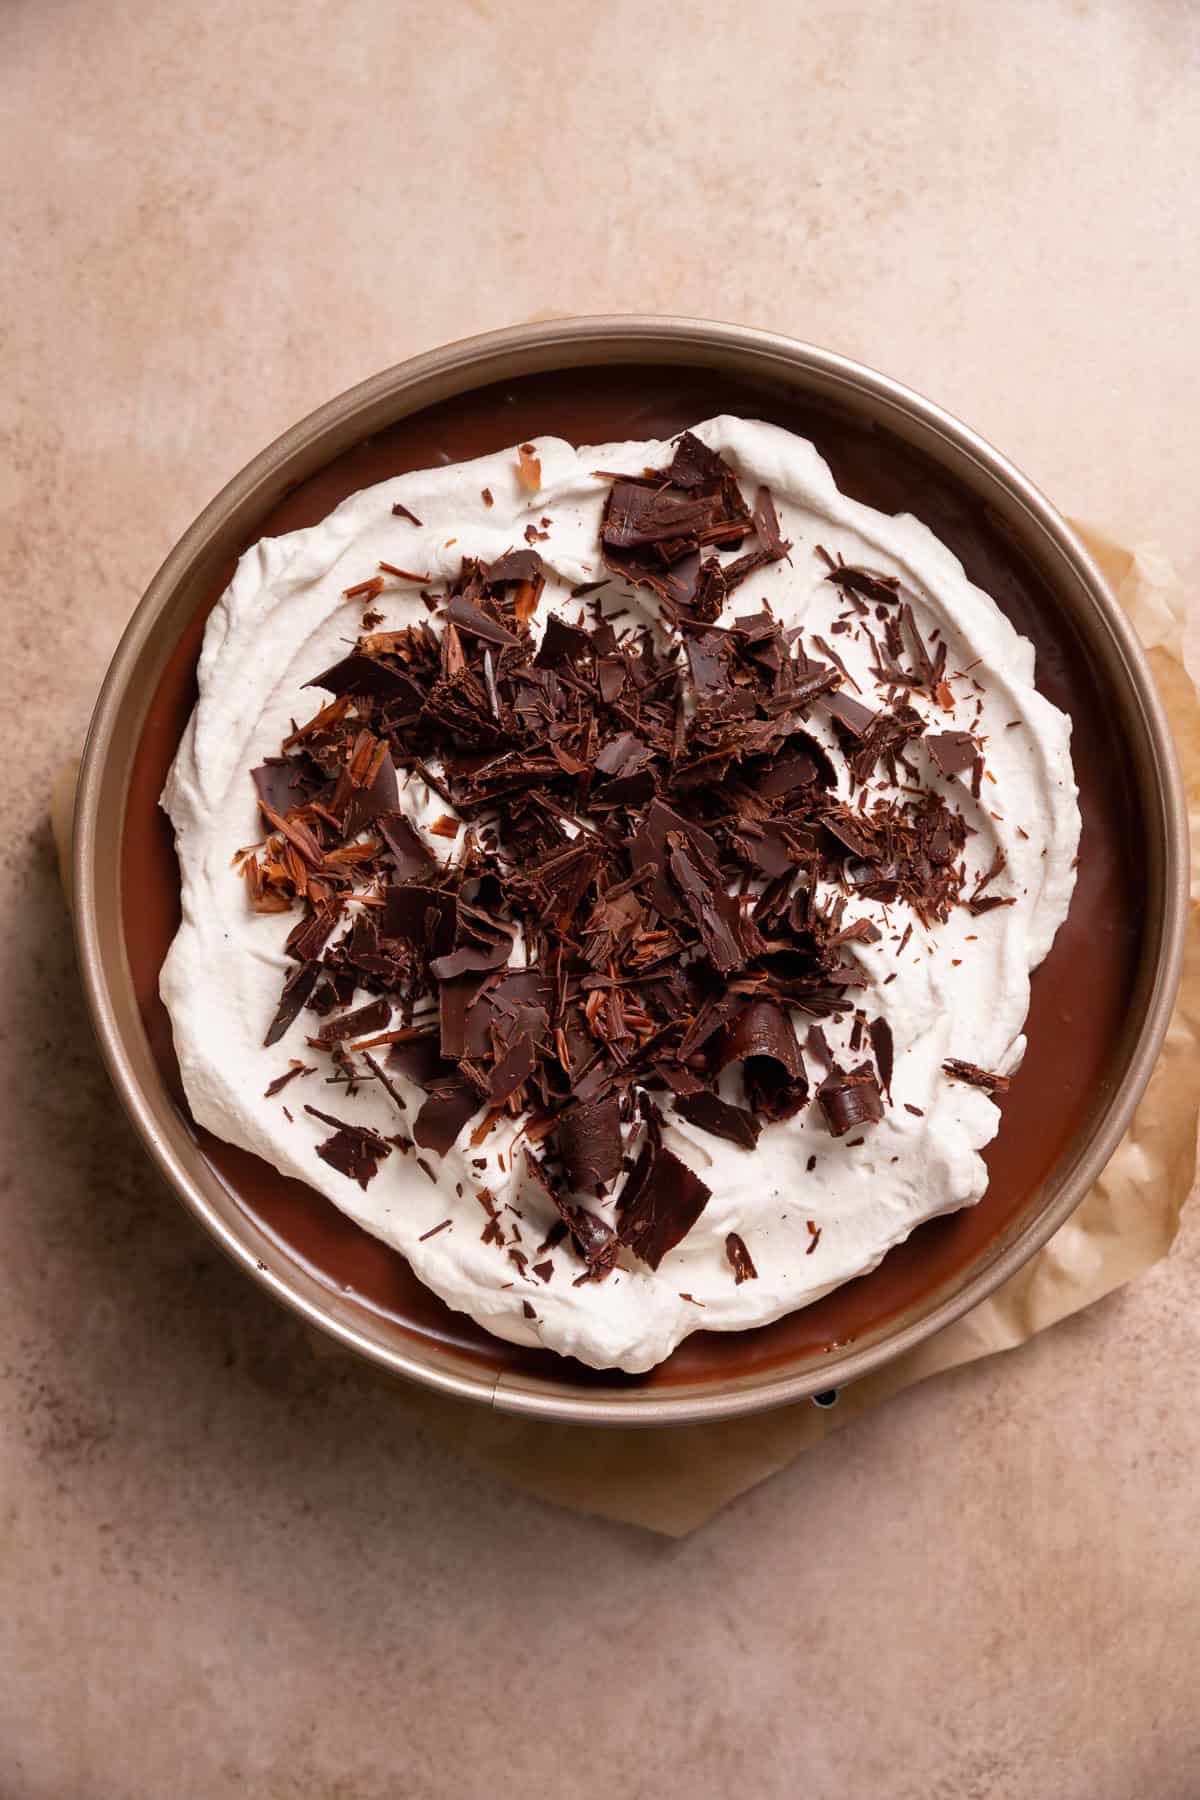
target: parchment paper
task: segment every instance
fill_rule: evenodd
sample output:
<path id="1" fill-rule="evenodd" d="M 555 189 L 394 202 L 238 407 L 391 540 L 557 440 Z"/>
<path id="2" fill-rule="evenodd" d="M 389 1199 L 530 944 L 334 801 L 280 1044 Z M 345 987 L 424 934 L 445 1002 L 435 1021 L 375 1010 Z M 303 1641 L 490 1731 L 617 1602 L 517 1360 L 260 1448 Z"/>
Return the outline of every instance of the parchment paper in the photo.
<path id="1" fill-rule="evenodd" d="M 1078 530 L 1102 568 L 1141 638 L 1169 713 L 1186 785 L 1191 836 L 1191 904 L 1182 987 L 1159 1063 L 1127 1133 L 1103 1174 L 1070 1220 L 1027 1265 L 978 1308 L 919 1348 L 848 1388 L 826 1409 L 809 1402 L 754 1417 L 715 1424 L 662 1430 L 606 1429 L 522 1421 L 399 1384 L 389 1384 L 396 1399 L 434 1438 L 469 1462 L 551 1502 L 680 1537 L 697 1528 L 735 1497 L 782 1468 L 819 1440 L 894 1394 L 943 1370 L 1019 1345 L 1129 1281 L 1169 1252 L 1195 1174 L 1200 1084 L 1200 702 L 1184 659 L 1185 606 L 1180 584 L 1165 560 L 1152 549 L 1129 551 L 1082 525 Z M 62 770 L 52 796 L 51 813 L 68 900 L 71 814 L 77 764 Z M 332 1341 L 313 1333 L 314 1354 L 344 1355 Z"/>

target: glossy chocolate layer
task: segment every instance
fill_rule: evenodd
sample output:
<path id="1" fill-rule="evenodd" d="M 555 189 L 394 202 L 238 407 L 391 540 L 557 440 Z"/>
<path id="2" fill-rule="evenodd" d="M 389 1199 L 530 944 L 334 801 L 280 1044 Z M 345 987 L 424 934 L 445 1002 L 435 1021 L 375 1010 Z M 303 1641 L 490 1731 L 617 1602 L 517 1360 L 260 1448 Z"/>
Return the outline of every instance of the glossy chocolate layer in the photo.
<path id="1" fill-rule="evenodd" d="M 406 470 L 465 459 L 547 432 L 581 443 L 666 436 L 722 410 L 765 418 L 813 439 L 844 492 L 886 512 L 912 510 L 961 557 L 971 578 L 988 591 L 1037 650 L 1039 688 L 1073 718 L 1073 752 L 1084 820 L 1078 883 L 1069 917 L 1033 983 L 1026 1059 L 1004 1101 L 1001 1131 L 986 1153 L 990 1187 L 980 1204 L 923 1226 L 874 1272 L 773 1325 L 735 1334 L 696 1333 L 650 1376 L 632 1377 L 569 1366 L 572 1379 L 593 1386 L 649 1385 L 745 1373 L 852 1341 L 964 1270 L 1004 1230 L 1049 1171 L 1097 1096 L 1115 1085 L 1111 1053 L 1134 986 L 1144 924 L 1140 874 L 1123 852 L 1140 839 L 1131 780 L 1105 695 L 1080 641 L 1038 573 L 971 495 L 932 462 L 883 433 L 805 404 L 783 391 L 687 369 L 607 368 L 540 375 L 497 385 L 423 411 L 347 453 L 288 495 L 257 527 L 254 538 L 314 524 L 350 492 Z M 397 1332 L 453 1343 L 491 1367 L 552 1373 L 565 1364 L 551 1353 L 518 1349 L 493 1338 L 424 1289 L 397 1253 L 363 1232 L 324 1198 L 252 1156 L 196 1131 L 203 1152 L 242 1206 L 323 1279 L 393 1321 Z M 157 992 L 158 972 L 179 918 L 178 878 L 169 824 L 157 806 L 158 793 L 195 698 L 195 667 L 205 620 L 232 571 L 231 563 L 181 639 L 151 705 L 132 779 L 121 851 L 127 951 L 149 1040 L 175 1100 L 185 1113 L 167 1018 Z"/>

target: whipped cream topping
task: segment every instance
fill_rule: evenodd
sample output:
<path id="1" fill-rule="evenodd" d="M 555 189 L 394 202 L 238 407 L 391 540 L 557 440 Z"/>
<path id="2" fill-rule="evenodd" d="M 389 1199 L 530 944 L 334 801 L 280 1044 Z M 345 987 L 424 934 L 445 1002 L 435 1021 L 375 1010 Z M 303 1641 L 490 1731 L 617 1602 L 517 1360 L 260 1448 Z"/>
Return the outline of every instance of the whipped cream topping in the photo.
<path id="1" fill-rule="evenodd" d="M 290 963 L 282 948 L 297 915 L 253 912 L 233 860 L 263 835 L 251 774 L 325 698 L 303 684 L 344 655 L 359 633 L 364 600 L 344 596 L 386 562 L 426 579 L 389 578 L 370 606 L 385 631 L 429 617 L 419 593 L 456 577 L 464 555 L 493 561 L 535 528 L 547 579 L 532 630 L 556 612 L 574 622 L 588 603 L 662 630 L 657 600 L 614 579 L 587 602 L 571 598 L 571 587 L 604 580 L 598 530 L 609 483 L 594 472 L 666 467 L 674 446 L 657 440 L 577 449 L 554 437 L 535 441 L 540 488 L 523 485 L 518 450 L 398 477 L 351 496 L 318 526 L 254 545 L 209 619 L 199 666 L 199 697 L 162 796 L 175 828 L 182 883 L 182 922 L 160 976 L 188 1101 L 198 1123 L 313 1186 L 367 1230 L 397 1248 L 435 1293 L 500 1337 L 637 1373 L 652 1368 L 694 1329 L 737 1330 L 772 1321 L 870 1269 L 925 1219 L 978 1201 L 987 1183 L 980 1151 L 997 1132 L 1000 1110 L 984 1090 L 947 1078 L 948 1058 L 1009 1075 L 1022 1058 L 1030 973 L 1045 956 L 1070 905 L 1080 822 L 1069 751 L 1070 721 L 1035 690 L 1034 651 L 938 539 L 913 516 L 888 516 L 843 497 L 813 445 L 775 426 L 723 416 L 694 429 L 732 465 L 749 497 L 763 483 L 772 493 L 791 557 L 754 573 L 721 619 L 768 605 L 782 624 L 831 641 L 869 706 L 880 696 L 870 645 L 849 632 L 829 636 L 846 605 L 817 549 L 899 580 L 926 642 L 937 632 L 947 644 L 951 713 L 917 691 L 909 699 L 935 732 L 969 728 L 983 744 L 986 774 L 976 801 L 968 774 L 943 776 L 919 738 L 907 754 L 969 824 L 967 891 L 1003 851 L 1004 871 L 989 890 L 1016 900 L 977 917 L 963 905 L 928 929 L 905 908 L 851 897 L 844 922 L 863 916 L 881 929 L 879 941 L 846 946 L 871 979 L 862 1002 L 892 1029 L 893 1095 L 881 1122 L 852 1137 L 833 1138 L 815 1100 L 790 1120 L 768 1123 L 751 1151 L 688 1124 L 665 1103 L 664 1144 L 701 1176 L 712 1196 L 692 1231 L 652 1270 L 628 1254 L 606 1279 L 574 1285 L 583 1267 L 568 1241 L 531 1260 L 554 1264 L 546 1283 L 483 1237 L 482 1184 L 533 1251 L 554 1220 L 521 1155 L 521 1120 L 501 1119 L 477 1148 L 466 1131 L 442 1159 L 391 1154 L 365 1190 L 314 1154 L 329 1128 L 304 1112 L 303 1101 L 389 1136 L 401 1127 L 393 1099 L 369 1079 L 352 1095 L 305 1075 L 271 1098 L 263 1091 L 304 1049 L 307 1013 L 276 1046 L 262 1047 Z M 420 832 L 447 814 L 446 803 L 415 775 L 401 776 L 399 805 Z M 813 714 L 804 727 L 829 747 L 844 797 L 850 783 L 828 720 Z M 746 1243 L 757 1277 L 736 1283 L 725 1245 L 731 1232 Z M 849 1017 L 821 1022 L 835 1057 L 852 1066 Z M 431 851 L 448 860 L 455 842 L 424 830 Z M 412 1119 L 424 1095 L 398 1076 Z M 393 514 L 397 502 L 422 522 Z"/>

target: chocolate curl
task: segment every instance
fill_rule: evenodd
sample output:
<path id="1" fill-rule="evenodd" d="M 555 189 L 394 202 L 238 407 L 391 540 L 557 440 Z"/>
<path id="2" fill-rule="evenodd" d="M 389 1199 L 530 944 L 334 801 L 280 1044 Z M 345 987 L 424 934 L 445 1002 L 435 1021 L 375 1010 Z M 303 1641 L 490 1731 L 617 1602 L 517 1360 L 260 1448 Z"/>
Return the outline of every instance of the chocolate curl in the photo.
<path id="1" fill-rule="evenodd" d="M 818 1089 L 817 1097 L 832 1136 L 840 1137 L 853 1128 L 879 1122 L 883 1116 L 883 1105 L 879 1084 L 874 1071 L 866 1062 L 846 1074 L 835 1067 Z"/>
<path id="2" fill-rule="evenodd" d="M 789 1118 L 801 1110 L 808 1100 L 809 1086 L 801 1051 L 789 1015 L 773 1001 L 753 1001 L 735 1016 L 723 1030 L 716 1052 L 717 1068 L 723 1068 L 734 1062 L 741 1062 L 747 1104 L 752 1112 L 773 1121 Z"/>

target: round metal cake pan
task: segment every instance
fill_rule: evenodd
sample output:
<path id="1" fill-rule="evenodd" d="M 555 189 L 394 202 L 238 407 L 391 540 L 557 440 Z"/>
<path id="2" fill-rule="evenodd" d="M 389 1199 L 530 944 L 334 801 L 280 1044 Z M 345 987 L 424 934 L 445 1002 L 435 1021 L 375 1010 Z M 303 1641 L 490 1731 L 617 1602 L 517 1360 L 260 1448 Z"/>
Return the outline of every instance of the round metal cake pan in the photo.
<path id="1" fill-rule="evenodd" d="M 1181 968 L 1187 897 L 1187 829 L 1181 781 L 1162 707 L 1137 640 L 1099 572 L 1062 517 L 1027 479 L 971 430 L 900 383 L 832 353 L 765 331 L 689 319 L 617 316 L 564 320 L 517 327 L 452 344 L 389 369 L 324 405 L 263 450 L 207 507 L 167 557 L 128 624 L 99 695 L 83 759 L 76 806 L 74 866 L 77 949 L 90 1013 L 115 1089 L 158 1166 L 180 1198 L 236 1263 L 306 1321 L 388 1372 L 445 1393 L 527 1416 L 579 1423 L 662 1425 L 716 1420 L 793 1402 L 853 1381 L 922 1342 L 977 1304 L 1022 1266 L 1070 1215 L 1115 1149 L 1148 1080 L 1167 1027 Z M 1136 991 L 1113 1059 L 1117 1077 L 1085 1131 L 999 1237 L 953 1280 L 847 1346 L 756 1371 L 649 1389 L 630 1384 L 603 1392 L 579 1379 L 569 1363 L 550 1374 L 490 1370 L 449 1343 L 411 1339 L 286 1253 L 216 1176 L 168 1091 L 142 1025 L 125 948 L 119 856 L 133 760 L 157 680 L 219 569 L 247 542 L 283 495 L 346 450 L 414 412 L 487 384 L 528 374 L 603 365 L 681 365 L 773 381 L 821 404 L 845 407 L 934 459 L 984 504 L 1037 567 L 1081 634 L 1112 695 L 1134 782 L 1143 837 L 1130 851 L 1145 865 L 1146 919 Z"/>

